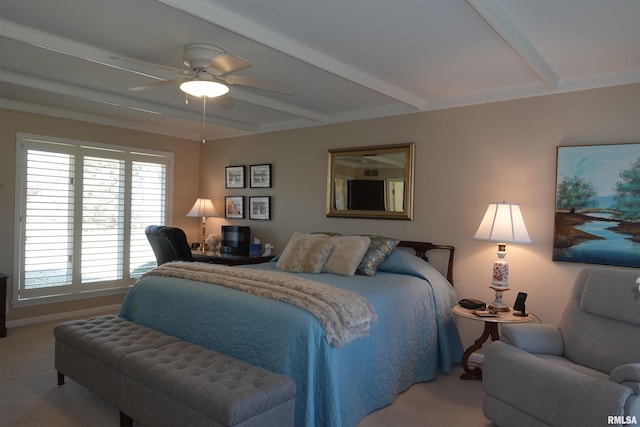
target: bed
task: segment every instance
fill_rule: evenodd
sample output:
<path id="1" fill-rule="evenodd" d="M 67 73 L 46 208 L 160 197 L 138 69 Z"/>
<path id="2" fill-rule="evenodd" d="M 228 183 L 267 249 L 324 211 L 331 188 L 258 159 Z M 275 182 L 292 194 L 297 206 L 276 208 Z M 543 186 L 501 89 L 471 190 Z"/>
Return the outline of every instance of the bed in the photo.
<path id="1" fill-rule="evenodd" d="M 337 345 L 328 341 L 328 335 L 320 321 L 306 310 L 292 304 L 197 280 L 152 275 L 143 277 L 131 288 L 122 305 L 121 316 L 126 319 L 290 377 L 296 382 L 296 427 L 353 427 L 370 412 L 390 404 L 397 395 L 415 383 L 433 380 L 439 372 L 448 373 L 453 363 L 459 363 L 463 350 L 451 310 L 457 299 L 451 279 L 454 247 L 426 243 L 401 241 L 384 259 L 372 276 L 359 275 L 348 276 L 332 273 L 284 273 L 297 278 L 326 284 L 364 297 L 374 311 L 376 318 L 367 334 Z M 283 274 L 277 260 L 268 263 L 237 267 L 250 274 Z M 446 252 L 447 256 L 442 274 L 429 261 L 427 255 L 429 251 Z"/>

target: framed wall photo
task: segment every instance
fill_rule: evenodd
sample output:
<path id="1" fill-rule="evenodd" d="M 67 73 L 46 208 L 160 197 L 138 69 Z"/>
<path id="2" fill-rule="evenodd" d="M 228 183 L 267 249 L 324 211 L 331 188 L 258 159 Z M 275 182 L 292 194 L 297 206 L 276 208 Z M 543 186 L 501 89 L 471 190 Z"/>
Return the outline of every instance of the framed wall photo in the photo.
<path id="1" fill-rule="evenodd" d="M 576 146 L 557 147 L 557 164 L 553 261 L 560 261 L 610 265 L 630 267 L 640 267 L 640 196 L 636 189 L 640 187 L 640 144 L 615 144 L 610 145 Z"/>
<path id="2" fill-rule="evenodd" d="M 225 218 L 238 219 L 244 219 L 244 196 L 225 196 Z"/>
<path id="3" fill-rule="evenodd" d="M 249 197 L 249 218 L 253 220 L 270 220 L 271 218 L 270 199 L 272 198 L 269 196 L 261 196 L 257 197 Z"/>
<path id="4" fill-rule="evenodd" d="M 229 166 L 225 167 L 225 188 L 245 188 L 245 166 Z"/>
<path id="5" fill-rule="evenodd" d="M 271 164 L 259 164 L 255 165 L 250 165 L 250 188 L 271 188 L 272 177 L 271 172 Z"/>

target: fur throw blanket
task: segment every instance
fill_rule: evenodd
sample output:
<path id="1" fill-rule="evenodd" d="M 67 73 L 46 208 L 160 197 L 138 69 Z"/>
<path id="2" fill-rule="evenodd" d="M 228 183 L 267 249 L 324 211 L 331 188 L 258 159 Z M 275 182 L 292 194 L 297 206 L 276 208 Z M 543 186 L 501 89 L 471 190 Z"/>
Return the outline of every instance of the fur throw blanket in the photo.
<path id="1" fill-rule="evenodd" d="M 316 317 L 326 332 L 327 341 L 334 346 L 339 347 L 357 338 L 369 335 L 371 326 L 377 319 L 377 315 L 368 301 L 357 293 L 297 276 L 279 272 L 201 263 L 185 262 L 172 262 L 161 265 L 147 273 L 142 277 L 152 275 L 187 279 L 219 285 L 245 292 L 254 295 L 290 303 L 309 312 Z"/>

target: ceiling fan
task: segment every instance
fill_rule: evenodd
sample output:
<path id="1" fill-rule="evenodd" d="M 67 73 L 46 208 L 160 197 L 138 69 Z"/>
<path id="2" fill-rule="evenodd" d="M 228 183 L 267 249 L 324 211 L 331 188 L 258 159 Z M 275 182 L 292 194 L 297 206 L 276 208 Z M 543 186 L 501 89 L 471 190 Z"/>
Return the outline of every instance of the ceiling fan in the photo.
<path id="1" fill-rule="evenodd" d="M 175 84 L 179 85 L 182 91 L 191 95 L 201 97 L 217 97 L 226 94 L 229 90 L 229 86 L 241 86 L 263 90 L 286 95 L 294 95 L 297 89 L 295 84 L 253 77 L 235 75 L 236 72 L 252 67 L 252 63 L 243 58 L 228 53 L 218 46 L 201 43 L 194 43 L 185 45 L 183 52 L 183 62 L 189 69 L 183 69 L 126 58 L 115 58 L 126 62 L 135 63 L 170 71 L 182 76 L 174 79 L 160 81 L 128 89 L 134 91 L 139 91 L 161 86 Z"/>

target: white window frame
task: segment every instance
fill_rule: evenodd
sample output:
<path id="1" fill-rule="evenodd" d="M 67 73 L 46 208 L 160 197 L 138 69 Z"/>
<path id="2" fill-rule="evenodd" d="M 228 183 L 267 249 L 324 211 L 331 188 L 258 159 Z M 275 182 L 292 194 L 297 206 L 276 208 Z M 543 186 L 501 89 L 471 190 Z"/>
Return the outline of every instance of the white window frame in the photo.
<path id="1" fill-rule="evenodd" d="M 43 290 L 24 290 L 24 250 L 25 226 L 22 219 L 26 213 L 26 178 L 27 159 L 25 146 L 29 149 L 40 149 L 44 151 L 56 151 L 54 147 L 58 145 L 64 153 L 72 153 L 80 157 L 100 154 L 110 158 L 126 160 L 126 175 L 131 174 L 130 162 L 137 161 L 148 162 L 153 159 L 152 163 L 163 163 L 166 167 L 165 210 L 165 223 L 172 223 L 173 177 L 174 154 L 170 152 L 107 144 L 22 133 L 16 133 L 16 175 L 14 241 L 14 268 L 12 305 L 16 307 L 71 300 L 123 293 L 132 285 L 135 279 L 129 277 L 127 262 L 129 258 L 129 252 L 122 256 L 125 270 L 125 279 L 94 284 L 81 284 L 80 273 L 74 272 L 73 284 L 66 286 L 58 286 Z M 82 235 L 81 221 L 74 220 L 74 234 Z M 126 194 L 131 197 L 131 178 L 127 176 Z M 125 236 L 130 229 L 128 219 L 125 226 Z M 129 239 L 125 237 L 125 245 L 129 244 Z"/>

